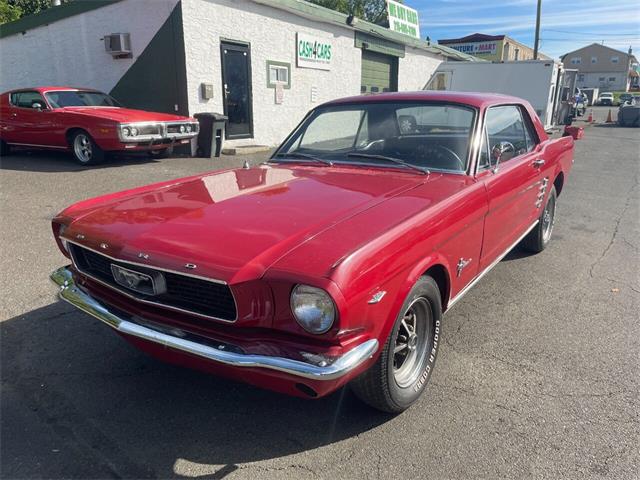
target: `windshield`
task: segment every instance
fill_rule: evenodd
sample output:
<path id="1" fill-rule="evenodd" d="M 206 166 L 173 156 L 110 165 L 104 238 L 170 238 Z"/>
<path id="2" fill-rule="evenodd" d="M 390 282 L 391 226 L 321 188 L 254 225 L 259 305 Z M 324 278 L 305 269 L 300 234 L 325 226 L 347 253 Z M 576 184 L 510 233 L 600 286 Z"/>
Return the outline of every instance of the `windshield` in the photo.
<path id="1" fill-rule="evenodd" d="M 451 104 L 433 103 L 380 102 L 329 106 L 317 108 L 280 148 L 273 157 L 276 161 L 300 161 L 304 155 L 327 162 L 357 164 L 379 164 L 396 168 L 417 167 L 426 171 L 434 170 L 457 172 L 466 172 L 468 162 L 470 142 L 476 110 L 469 107 Z"/>
<path id="2" fill-rule="evenodd" d="M 45 94 L 46 98 L 52 108 L 74 107 L 75 106 L 86 107 L 98 106 L 107 107 L 119 107 L 120 105 L 117 101 L 105 93 L 93 91 L 52 91 Z"/>

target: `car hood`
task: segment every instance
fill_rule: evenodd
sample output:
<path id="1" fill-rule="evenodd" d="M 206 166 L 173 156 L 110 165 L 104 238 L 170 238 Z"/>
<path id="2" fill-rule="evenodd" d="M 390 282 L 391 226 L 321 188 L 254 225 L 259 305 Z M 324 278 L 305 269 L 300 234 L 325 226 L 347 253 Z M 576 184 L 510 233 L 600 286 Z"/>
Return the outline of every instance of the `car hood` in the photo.
<path id="1" fill-rule="evenodd" d="M 120 123 L 131 122 L 151 122 L 180 121 L 191 120 L 187 117 L 171 114 L 116 107 L 66 107 L 62 109 L 66 113 L 89 116 L 115 121 Z"/>
<path id="2" fill-rule="evenodd" d="M 187 272 L 233 283 L 237 283 L 261 277 L 267 268 L 296 247 L 359 213 L 424 183 L 428 177 L 407 172 L 377 169 L 306 166 L 264 166 L 213 173 L 162 185 L 86 201 L 62 213 L 72 220 L 65 233 L 66 238 L 116 258 Z M 185 264 L 193 264 L 191 270 L 185 270 Z"/>

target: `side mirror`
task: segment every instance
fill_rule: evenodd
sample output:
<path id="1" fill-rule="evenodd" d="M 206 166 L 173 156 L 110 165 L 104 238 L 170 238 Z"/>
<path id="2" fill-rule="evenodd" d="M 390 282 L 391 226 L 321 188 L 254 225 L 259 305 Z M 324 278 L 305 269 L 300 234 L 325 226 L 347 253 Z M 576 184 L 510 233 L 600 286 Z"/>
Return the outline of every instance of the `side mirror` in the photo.
<path id="1" fill-rule="evenodd" d="M 491 151 L 491 155 L 494 162 L 493 169 L 492 167 L 492 172 L 495 173 L 498 171 L 498 167 L 502 157 L 506 153 L 515 152 L 515 148 L 513 144 L 509 142 L 503 141 L 495 145 L 494 146 Z"/>
<path id="2" fill-rule="evenodd" d="M 32 108 L 36 110 L 41 111 L 43 110 L 43 108 L 42 104 L 38 102 L 34 102 L 33 104 L 32 102 Z"/>

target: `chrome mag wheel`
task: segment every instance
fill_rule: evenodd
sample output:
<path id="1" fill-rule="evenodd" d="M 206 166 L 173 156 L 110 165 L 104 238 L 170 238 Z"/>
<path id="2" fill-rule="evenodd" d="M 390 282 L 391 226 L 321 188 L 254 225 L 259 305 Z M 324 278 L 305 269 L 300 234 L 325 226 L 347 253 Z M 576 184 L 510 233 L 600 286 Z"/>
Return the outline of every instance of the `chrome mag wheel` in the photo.
<path id="1" fill-rule="evenodd" d="M 556 200 L 555 196 L 551 195 L 548 201 L 542 216 L 542 230 L 543 242 L 546 243 L 550 240 L 553 228 L 555 216 Z"/>
<path id="2" fill-rule="evenodd" d="M 431 318 L 432 313 L 429 301 L 422 297 L 417 297 L 409 306 L 404 314 L 395 339 L 393 354 L 393 374 L 398 387 L 405 388 L 413 384 L 422 372 L 424 355 L 429 341 Z"/>
<path id="3" fill-rule="evenodd" d="M 74 152 L 78 160 L 83 163 L 88 163 L 92 161 L 93 155 L 93 149 L 91 139 L 85 133 L 80 133 L 75 136 L 73 148 L 74 148 Z"/>

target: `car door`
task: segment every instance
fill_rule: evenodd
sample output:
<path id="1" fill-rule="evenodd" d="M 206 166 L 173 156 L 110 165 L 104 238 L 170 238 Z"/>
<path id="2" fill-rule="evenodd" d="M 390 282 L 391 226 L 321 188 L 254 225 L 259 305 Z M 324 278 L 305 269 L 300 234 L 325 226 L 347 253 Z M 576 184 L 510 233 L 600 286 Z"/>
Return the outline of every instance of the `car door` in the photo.
<path id="1" fill-rule="evenodd" d="M 13 92 L 3 96 L 2 101 L 0 114 L 1 118 L 0 117 L 2 132 L 2 139 L 8 143 L 13 143 L 17 142 L 17 136 L 22 128 L 17 117 L 17 108 L 14 103 L 17 94 Z"/>
<path id="2" fill-rule="evenodd" d="M 480 267 L 484 269 L 509 249 L 527 230 L 539 215 L 540 193 L 544 192 L 541 168 L 544 164 L 543 153 L 540 151 L 535 133 L 521 106 L 515 105 L 502 105 L 489 108 L 486 113 L 482 147 L 478 169 L 477 178 L 484 183 L 488 198 L 489 207 L 485 222 Z M 511 149 L 501 155 L 498 161 L 492 152 L 502 142 L 507 142 Z"/>
<path id="3" fill-rule="evenodd" d="M 7 121 L 11 131 L 6 142 L 14 144 L 40 146 L 51 146 L 51 134 L 53 127 L 53 116 L 44 99 L 38 91 L 19 91 L 10 94 L 10 109 Z"/>

